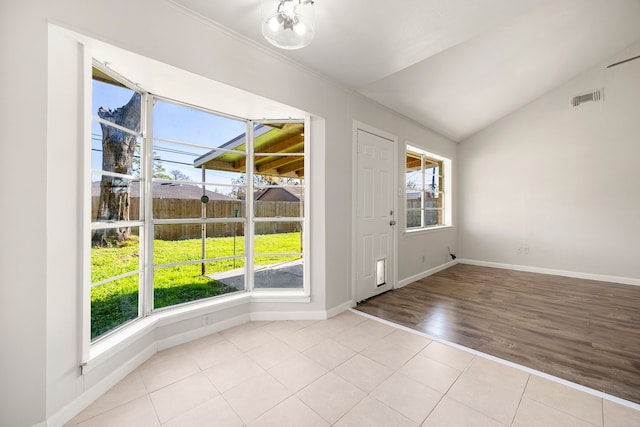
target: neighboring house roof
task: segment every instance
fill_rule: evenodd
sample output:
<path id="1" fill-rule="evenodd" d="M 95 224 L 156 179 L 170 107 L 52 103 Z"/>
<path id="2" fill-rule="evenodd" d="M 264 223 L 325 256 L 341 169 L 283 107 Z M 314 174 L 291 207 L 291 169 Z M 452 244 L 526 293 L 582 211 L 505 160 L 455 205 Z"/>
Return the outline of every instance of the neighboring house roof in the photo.
<path id="1" fill-rule="evenodd" d="M 203 194 L 202 186 L 197 185 L 152 182 L 152 190 L 153 198 L 170 199 L 188 199 L 199 200 Z M 226 195 L 211 191 L 205 191 L 210 200 L 237 200 Z M 139 197 L 139 182 L 132 182 L 130 188 L 130 197 Z M 100 181 L 92 182 L 92 196 L 99 197 L 100 193 Z"/>
<path id="2" fill-rule="evenodd" d="M 302 186 L 293 186 L 291 187 L 272 187 L 261 190 L 254 193 L 254 200 L 259 201 L 280 201 L 299 202 L 302 192 Z"/>

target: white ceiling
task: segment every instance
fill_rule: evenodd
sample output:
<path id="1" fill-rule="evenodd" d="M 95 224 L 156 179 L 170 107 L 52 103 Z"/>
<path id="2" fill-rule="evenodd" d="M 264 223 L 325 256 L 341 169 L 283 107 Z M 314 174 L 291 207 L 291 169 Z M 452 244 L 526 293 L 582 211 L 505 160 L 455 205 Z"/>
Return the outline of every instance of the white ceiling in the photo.
<path id="1" fill-rule="evenodd" d="M 316 0 L 316 35 L 311 45 L 296 51 L 278 51 L 283 55 L 340 83 L 456 141 L 462 140 L 640 39 L 640 0 L 394 0 Z M 261 0 L 214 1 L 210 0 L 169 0 L 256 42 L 273 49 L 261 36 Z"/>

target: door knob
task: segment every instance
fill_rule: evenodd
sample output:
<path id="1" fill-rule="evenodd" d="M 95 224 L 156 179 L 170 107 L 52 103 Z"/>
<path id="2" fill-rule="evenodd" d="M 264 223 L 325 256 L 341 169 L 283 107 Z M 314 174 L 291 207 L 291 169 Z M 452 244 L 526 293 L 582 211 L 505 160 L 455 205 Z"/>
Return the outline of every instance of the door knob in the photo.
<path id="1" fill-rule="evenodd" d="M 394 220 L 390 220 L 389 224 L 390 226 L 394 226 L 396 223 L 396 221 Z"/>

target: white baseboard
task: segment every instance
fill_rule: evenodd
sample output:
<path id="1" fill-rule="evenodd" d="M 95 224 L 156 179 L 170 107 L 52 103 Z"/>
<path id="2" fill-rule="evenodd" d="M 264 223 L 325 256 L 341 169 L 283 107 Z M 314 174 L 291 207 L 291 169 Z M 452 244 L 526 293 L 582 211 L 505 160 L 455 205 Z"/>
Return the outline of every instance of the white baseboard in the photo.
<path id="1" fill-rule="evenodd" d="M 203 327 L 192 330 L 157 341 L 158 351 L 160 351 L 192 341 L 212 334 L 227 329 L 249 322 L 251 320 L 248 313 L 238 316 Z"/>
<path id="2" fill-rule="evenodd" d="M 327 318 L 331 318 L 343 312 L 348 310 L 353 307 L 356 306 L 356 302 L 353 300 L 344 303 L 340 305 L 327 310 L 326 314 Z"/>
<path id="3" fill-rule="evenodd" d="M 142 351 L 115 370 L 91 388 L 86 390 L 80 395 L 68 404 L 52 415 L 47 419 L 46 426 L 53 427 L 62 426 L 81 412 L 96 400 L 128 375 L 157 352 L 157 343 L 153 342 Z"/>
<path id="4" fill-rule="evenodd" d="M 291 320 L 326 320 L 348 310 L 356 305 L 354 301 L 348 301 L 340 305 L 332 308 L 326 311 L 317 310 L 313 311 L 307 311 L 285 312 L 280 311 L 276 312 L 269 311 L 263 312 L 251 312 L 251 321 L 268 321 Z"/>
<path id="5" fill-rule="evenodd" d="M 517 265 L 465 259 L 460 259 L 459 262 L 463 264 L 512 270 L 552 275 L 598 281 L 622 284 L 640 286 L 640 279 L 622 277 L 587 273 L 536 267 Z"/>
<path id="6" fill-rule="evenodd" d="M 251 321 L 269 321 L 292 320 L 325 320 L 327 315 L 325 311 L 316 310 L 316 311 L 291 311 L 287 312 L 275 311 L 251 312 Z"/>
<path id="7" fill-rule="evenodd" d="M 445 269 L 457 264 L 460 261 L 454 260 L 441 265 L 430 269 L 420 273 L 399 281 L 395 289 L 401 288 L 409 284 L 434 274 Z"/>

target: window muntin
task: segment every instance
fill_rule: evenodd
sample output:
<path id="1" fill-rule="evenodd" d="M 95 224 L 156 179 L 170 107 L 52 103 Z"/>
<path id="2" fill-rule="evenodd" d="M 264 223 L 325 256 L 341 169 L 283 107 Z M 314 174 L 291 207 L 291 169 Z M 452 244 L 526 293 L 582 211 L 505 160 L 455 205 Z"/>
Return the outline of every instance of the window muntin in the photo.
<path id="1" fill-rule="evenodd" d="M 191 261 L 206 260 L 220 258 L 244 258 L 244 236 L 242 223 L 210 223 L 190 224 L 163 224 L 154 226 L 155 237 L 153 251 L 153 261 L 155 265 L 170 264 Z M 203 231 L 207 236 L 203 241 L 202 237 Z"/>
<path id="2" fill-rule="evenodd" d="M 235 188 L 212 185 L 180 183 L 175 181 L 154 181 L 152 185 L 152 205 L 153 217 L 157 219 L 178 219 L 203 218 L 244 218 L 246 207 L 246 201 L 233 196 Z"/>
<path id="3" fill-rule="evenodd" d="M 139 275 L 137 271 L 132 275 L 93 286 L 90 293 L 91 297 L 91 339 L 95 339 L 122 326 L 132 320 L 136 319 L 139 315 Z"/>
<path id="4" fill-rule="evenodd" d="M 205 262 L 196 262 L 198 263 L 184 264 L 173 266 L 154 266 L 154 273 L 153 293 L 154 297 L 154 308 L 159 309 L 192 301 L 219 296 L 220 295 L 237 291 L 237 288 L 229 286 L 218 280 L 209 277 L 206 273 L 208 271 L 213 271 L 216 267 L 215 263 Z M 203 275 L 203 268 L 205 272 Z"/>
<path id="5" fill-rule="evenodd" d="M 408 145 L 405 160 L 405 193 L 406 227 L 408 231 L 422 229 L 437 226 L 448 225 L 450 221 L 449 216 L 450 202 L 448 198 L 446 178 L 446 168 L 450 167 L 450 161 L 442 157 Z"/>

